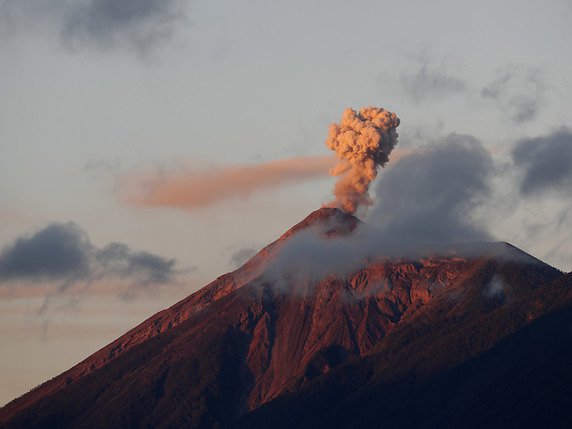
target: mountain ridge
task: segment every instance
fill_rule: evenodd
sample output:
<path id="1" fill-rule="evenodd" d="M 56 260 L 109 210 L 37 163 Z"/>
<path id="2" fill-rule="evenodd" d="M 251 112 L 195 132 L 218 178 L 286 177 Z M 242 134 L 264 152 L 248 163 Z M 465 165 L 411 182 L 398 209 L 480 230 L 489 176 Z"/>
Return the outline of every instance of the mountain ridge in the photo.
<path id="1" fill-rule="evenodd" d="M 530 294 L 562 276 L 560 272 L 507 243 L 479 244 L 479 251 L 468 256 L 466 251 L 421 258 L 381 258 L 366 261 L 353 272 L 341 277 L 322 277 L 312 281 L 302 278 L 289 279 L 291 289 L 280 288 L 265 274 L 265 270 L 287 242 L 302 231 L 311 229 L 325 239 L 341 239 L 352 234 L 362 224 L 357 218 L 335 209 L 321 209 L 312 213 L 258 253 L 241 267 L 223 276 L 169 308 L 156 314 L 74 367 L 0 409 L 0 422 L 37 427 L 48 422 L 59 422 L 57 427 L 108 427 L 138 425 L 195 427 L 216 424 L 224 426 L 292 392 L 301 391 L 349 362 L 361 362 L 401 332 L 409 332 L 410 340 L 415 341 L 419 332 L 407 330 L 435 306 L 433 318 L 439 320 L 441 312 L 457 300 L 485 308 L 501 308 L 504 315 L 515 297 Z M 487 343 L 489 348 L 519 326 L 513 324 Z M 537 314 L 551 311 L 547 296 Z M 134 396 L 145 404 L 145 409 L 134 403 Z M 64 398 L 77 398 L 73 407 Z M 499 278 L 507 285 L 495 286 Z M 518 323 L 531 323 L 523 316 Z M 486 256 L 483 246 L 494 256 Z M 468 306 L 460 314 L 471 313 Z"/>

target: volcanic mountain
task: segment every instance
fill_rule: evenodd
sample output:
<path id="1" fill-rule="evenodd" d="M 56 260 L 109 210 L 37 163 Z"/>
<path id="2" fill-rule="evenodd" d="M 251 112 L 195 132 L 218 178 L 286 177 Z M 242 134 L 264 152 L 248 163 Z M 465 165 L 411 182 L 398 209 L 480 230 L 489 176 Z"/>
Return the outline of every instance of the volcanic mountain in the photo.
<path id="1" fill-rule="evenodd" d="M 410 244 L 376 246 L 375 233 L 353 216 L 336 209 L 321 208 L 300 222 L 234 272 L 228 273 L 168 309 L 160 312 L 74 367 L 0 409 L 0 426 L 9 428 L 250 427 L 492 427 L 539 425 L 564 428 L 572 422 L 572 371 L 568 370 L 572 352 L 572 278 L 506 243 L 471 243 L 443 245 Z M 367 247 L 359 246 L 366 236 Z"/>

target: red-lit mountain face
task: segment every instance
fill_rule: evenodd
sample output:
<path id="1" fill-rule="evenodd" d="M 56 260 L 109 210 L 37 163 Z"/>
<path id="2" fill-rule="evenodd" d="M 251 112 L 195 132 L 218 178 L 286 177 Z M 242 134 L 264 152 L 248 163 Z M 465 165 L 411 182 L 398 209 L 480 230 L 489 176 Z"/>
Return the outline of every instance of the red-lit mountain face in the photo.
<path id="1" fill-rule="evenodd" d="M 504 343 L 544 323 L 556 314 L 569 314 L 571 295 L 571 278 L 505 243 L 480 243 L 476 246 L 460 245 L 438 250 L 420 246 L 399 256 L 387 256 L 382 244 L 369 256 L 346 255 L 354 263 L 341 270 L 328 271 L 353 248 L 338 245 L 351 240 L 363 226 L 357 219 L 336 209 L 319 209 L 261 251 L 240 269 L 221 277 L 167 310 L 160 312 L 76 366 L 0 409 L 0 422 L 9 427 L 210 427 L 321 426 L 353 426 L 353 422 L 376 427 L 386 420 L 398 423 L 402 414 L 412 418 L 402 422 L 417 426 L 427 420 L 425 411 L 417 413 L 417 403 L 433 403 L 441 398 L 449 405 L 472 389 L 451 376 L 456 395 L 446 390 L 447 384 L 438 377 L 492 353 Z M 285 254 L 301 251 L 291 243 L 303 245 L 302 266 L 283 264 Z M 465 402 L 460 401 L 451 412 L 463 415 L 463 407 L 477 399 L 468 395 Z M 481 382 L 500 368 L 483 366 Z M 554 393 L 544 392 L 540 376 L 535 389 L 548 397 Z M 510 356 L 501 355 L 500 364 L 511 366 Z M 399 405 L 392 401 L 390 392 L 398 392 Z M 559 332 L 572 332 L 572 321 Z M 559 356 L 572 357 L 566 348 Z M 323 252 L 331 246 L 336 252 Z"/>

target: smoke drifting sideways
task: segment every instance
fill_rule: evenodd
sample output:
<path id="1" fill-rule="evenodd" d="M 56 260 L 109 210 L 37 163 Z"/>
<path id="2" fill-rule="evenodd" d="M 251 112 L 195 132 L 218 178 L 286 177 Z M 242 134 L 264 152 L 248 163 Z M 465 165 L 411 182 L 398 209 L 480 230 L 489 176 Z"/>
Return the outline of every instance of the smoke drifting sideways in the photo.
<path id="1" fill-rule="evenodd" d="M 490 180 L 498 171 L 492 157 L 478 139 L 467 135 L 451 134 L 417 152 L 409 154 L 385 172 L 383 182 L 378 186 L 376 204 L 365 223 L 356 222 L 358 226 L 349 234 L 328 235 L 318 228 L 309 228 L 296 233 L 280 248 L 267 271 L 266 280 L 283 291 L 308 292 L 321 280 L 332 278 L 343 281 L 374 263 L 386 261 L 418 261 L 422 259 L 459 257 L 469 259 L 483 257 L 527 264 L 540 264 L 539 260 L 504 242 L 495 242 L 486 221 L 474 214 L 481 204 L 491 199 L 492 190 Z M 328 225 L 328 230 L 342 230 L 349 215 L 331 217 L 332 221 L 339 219 L 340 225 Z"/>
<path id="2" fill-rule="evenodd" d="M 340 176 L 334 187 L 335 200 L 326 206 L 339 208 L 349 213 L 355 213 L 360 205 L 372 205 L 368 192 L 370 184 L 377 176 L 379 167 L 384 167 L 389 160 L 389 156 L 397 144 L 398 135 L 396 129 L 400 122 L 396 114 L 382 108 L 372 107 L 364 107 L 358 112 L 350 108 L 346 109 L 339 124 L 332 123 L 326 143 L 327 147 L 334 151 L 339 160 L 336 166 L 329 172 L 333 176 Z"/>
<path id="3" fill-rule="evenodd" d="M 328 156 L 300 157 L 271 161 L 266 163 L 228 166 L 196 171 L 186 168 L 178 171 L 156 172 L 150 171 L 133 173 L 123 177 L 121 197 L 123 202 L 130 205 L 150 207 L 168 207 L 189 210 L 194 210 L 214 205 L 227 200 L 245 199 L 260 192 L 288 185 L 297 184 L 324 177 L 334 164 L 335 158 Z"/>
<path id="4" fill-rule="evenodd" d="M 464 259 L 489 258 L 501 261 L 535 265 L 542 262 L 532 256 L 505 242 L 490 242 L 486 241 L 438 243 L 400 240 L 383 230 L 360 223 L 350 234 L 337 236 L 325 235 L 322 227 L 311 227 L 298 232 L 282 244 L 262 274 L 257 280 L 278 293 L 285 293 L 306 296 L 312 293 L 315 287 L 323 281 L 332 280 L 345 282 L 373 265 L 416 262 L 428 259 Z M 392 282 L 386 278 L 387 286 Z M 374 288 L 372 294 L 378 289 Z"/>
<path id="5" fill-rule="evenodd" d="M 375 193 L 376 206 L 368 213 L 368 223 L 381 229 L 386 237 L 392 237 L 396 240 L 428 242 L 461 242 L 493 239 L 488 231 L 488 219 L 478 215 L 479 209 L 485 203 L 490 204 L 493 194 L 492 180 L 499 170 L 493 158 L 478 139 L 470 135 L 450 134 L 427 145 L 394 164 L 384 172 L 383 181 L 377 187 Z"/>

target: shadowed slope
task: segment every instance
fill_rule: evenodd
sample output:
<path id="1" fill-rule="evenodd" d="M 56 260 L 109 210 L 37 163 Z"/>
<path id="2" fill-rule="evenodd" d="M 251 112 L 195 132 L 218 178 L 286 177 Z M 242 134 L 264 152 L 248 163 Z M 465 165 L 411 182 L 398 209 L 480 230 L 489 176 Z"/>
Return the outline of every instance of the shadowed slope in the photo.
<path id="1" fill-rule="evenodd" d="M 446 293 L 426 306 L 411 319 L 381 341 L 367 357 L 354 360 L 243 417 L 240 427 L 298 427 L 302 428 L 353 427 L 540 427 L 569 427 L 572 423 L 572 376 L 569 367 L 572 356 L 572 274 L 562 275 L 548 284 L 522 283 L 522 270 L 516 266 L 495 267 L 488 264 L 459 286 L 456 294 Z M 482 294 L 483 277 L 490 279 L 492 275 L 501 275 L 508 280 L 505 296 Z"/>
<path id="2" fill-rule="evenodd" d="M 312 228 L 326 240 L 351 234 L 360 223 L 357 219 L 336 209 L 317 210 L 233 273 L 229 273 L 167 310 L 160 312 L 80 364 L 0 410 L 0 422 L 8 422 L 7 427 L 167 427 L 234 426 L 238 417 L 272 400 L 268 407 L 254 413 L 252 423 L 265 422 L 269 415 L 280 416 L 290 408 L 290 400 L 300 416 L 314 413 L 303 404 L 315 404 L 316 410 L 330 408 L 318 400 L 322 386 L 327 386 L 326 398 L 335 398 L 339 414 L 358 405 L 361 392 L 378 378 L 384 379 L 412 374 L 424 377 L 461 363 L 493 347 L 500 340 L 555 307 L 552 294 L 543 294 L 544 285 L 560 276 L 560 272 L 504 243 L 479 243 L 479 253 L 466 253 L 467 245 L 454 245 L 446 251 L 417 248 L 418 258 L 380 256 L 363 260 L 352 272 L 312 280 L 299 275 L 284 281 L 280 287 L 265 272 L 286 242 L 301 231 Z M 434 353 L 433 341 L 454 355 Z M 539 302 L 530 309 L 515 302 Z M 339 374 L 341 384 L 334 383 Z M 335 397 L 335 391 L 346 393 Z"/>

